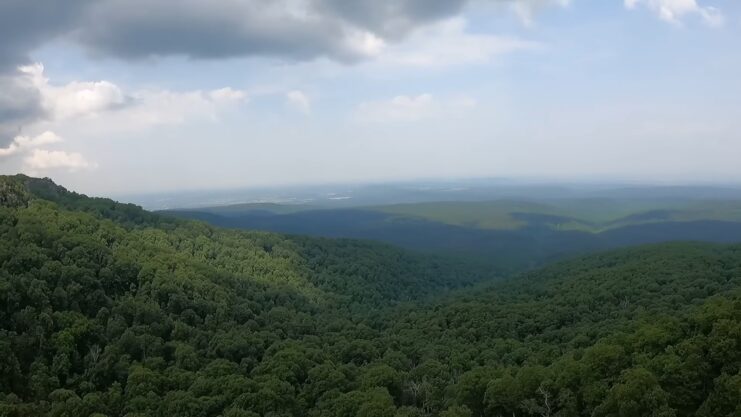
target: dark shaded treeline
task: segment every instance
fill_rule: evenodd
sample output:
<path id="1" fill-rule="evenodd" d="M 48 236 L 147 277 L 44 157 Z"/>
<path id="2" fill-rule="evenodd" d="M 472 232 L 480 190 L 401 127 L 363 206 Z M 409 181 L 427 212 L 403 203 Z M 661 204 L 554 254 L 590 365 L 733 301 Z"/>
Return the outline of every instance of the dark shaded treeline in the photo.
<path id="1" fill-rule="evenodd" d="M 527 227 L 513 230 L 499 230 L 470 228 L 411 218 L 365 209 L 304 210 L 282 214 L 266 211 L 253 210 L 225 215 L 204 211 L 167 211 L 161 213 L 182 218 L 201 220 L 222 227 L 336 238 L 366 239 L 384 242 L 414 250 L 486 259 L 502 274 L 506 274 L 543 265 L 570 256 L 636 245 L 674 241 L 699 241 L 721 243 L 741 242 L 741 223 L 722 221 L 657 222 L 619 227 L 597 233 L 557 230 L 555 224 L 574 220 L 562 217 L 528 213 L 514 213 L 515 218 L 527 220 Z"/>

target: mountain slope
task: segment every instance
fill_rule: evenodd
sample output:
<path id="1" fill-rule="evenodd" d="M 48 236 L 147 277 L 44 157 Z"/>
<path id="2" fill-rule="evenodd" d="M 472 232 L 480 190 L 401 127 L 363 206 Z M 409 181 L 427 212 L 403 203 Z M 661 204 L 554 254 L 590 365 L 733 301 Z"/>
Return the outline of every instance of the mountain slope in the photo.
<path id="1" fill-rule="evenodd" d="M 92 198 L 71 192 L 45 179 L 18 176 L 0 178 L 0 184 L 19 184 L 23 192 L 16 200 L 26 200 L 21 210 L 10 210 L 12 214 L 26 214 L 25 219 L 41 223 L 45 221 L 44 216 L 53 216 L 49 229 L 57 224 L 62 213 L 81 218 L 77 221 L 89 223 L 91 228 L 115 226 L 117 234 L 112 238 L 137 244 L 151 243 L 161 250 L 170 250 L 204 264 L 233 274 L 246 273 L 251 271 L 264 272 L 269 265 L 275 275 L 282 274 L 279 278 L 268 277 L 273 281 L 285 281 L 317 291 L 329 292 L 324 296 L 349 296 L 354 294 L 331 291 L 340 288 L 339 278 L 346 291 L 356 291 L 348 282 L 365 287 L 353 295 L 388 301 L 423 296 L 445 288 L 466 285 L 490 276 L 484 276 L 485 271 L 469 269 L 453 259 L 418 255 L 403 252 L 386 245 L 350 240 L 311 239 L 256 232 L 248 233 L 211 228 L 202 223 L 182 221 L 151 213 L 131 204 L 121 204 L 108 199 Z M 348 264 L 354 265 L 356 274 L 348 274 L 343 269 Z M 264 270 L 257 270 L 255 265 L 266 263 Z M 383 286 L 394 287 L 391 292 Z"/>
<path id="2" fill-rule="evenodd" d="M 543 416 L 738 416 L 741 409 L 741 246 L 675 244 L 640 247 L 583 257 L 501 281 L 490 281 L 452 293 L 447 290 L 488 278 L 471 265 L 409 254 L 384 245 L 222 230 L 199 223 L 164 218 L 106 200 L 93 200 L 58 188 L 42 195 L 27 184 L 34 179 L 0 177 L 0 326 L 0 416 L 123 416 L 264 417 Z"/>
<path id="3" fill-rule="evenodd" d="M 81 409 L 114 415 L 152 411 L 132 400 L 117 405 L 107 402 L 106 395 L 127 395 L 137 371 L 175 369 L 191 380 L 214 366 L 233 376 L 249 374 L 279 345 L 323 334 L 326 330 L 353 332 L 350 317 L 361 317 L 398 301 L 421 298 L 490 277 L 457 262 L 409 254 L 384 245 L 361 242 L 283 237 L 279 235 L 218 230 L 200 223 L 168 219 L 104 199 L 90 199 L 55 186 L 51 182 L 23 177 L 2 177 L 0 183 L 4 205 L 0 208 L 0 353 L 0 404 L 0 415 L 54 415 L 55 404 L 79 397 Z M 95 405 L 84 405 L 89 393 L 95 393 Z M 210 406 L 222 410 L 227 404 Z"/>
<path id="4" fill-rule="evenodd" d="M 406 373 L 413 403 L 424 408 L 466 407 L 458 415 L 499 416 L 561 415 L 572 416 L 735 416 L 741 411 L 741 246 L 686 244 L 668 244 L 627 249 L 575 259 L 481 289 L 419 307 L 404 308 L 393 314 L 392 325 L 381 336 L 383 345 L 397 347 L 414 365 Z"/>

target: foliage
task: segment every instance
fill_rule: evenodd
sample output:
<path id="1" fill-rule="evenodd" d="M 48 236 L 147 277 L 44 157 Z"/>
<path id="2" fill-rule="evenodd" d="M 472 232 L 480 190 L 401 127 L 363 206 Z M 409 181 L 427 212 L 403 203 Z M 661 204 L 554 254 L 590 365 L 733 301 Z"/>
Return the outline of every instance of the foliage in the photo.
<path id="1" fill-rule="evenodd" d="M 741 246 L 674 244 L 636 248 L 579 258 L 502 281 L 492 281 L 479 267 L 448 259 L 411 254 L 384 245 L 345 240 L 318 239 L 216 229 L 201 223 L 168 219 L 130 206 L 71 193 L 44 180 L 0 177 L 0 416 L 118 416 L 271 417 L 288 416 L 387 417 L 416 416 L 738 416 L 741 404 Z"/>
<path id="2" fill-rule="evenodd" d="M 465 256 L 471 261 L 483 262 L 503 275 L 530 269 L 572 256 L 635 245 L 685 240 L 721 243 L 741 243 L 741 203 L 737 201 L 631 200 L 599 200 L 563 199 L 542 203 L 499 200 L 490 202 L 442 202 L 341 209 L 301 209 L 296 206 L 264 206 L 244 205 L 164 212 L 178 217 L 201 220 L 223 227 L 338 238 L 370 239 L 424 252 Z"/>

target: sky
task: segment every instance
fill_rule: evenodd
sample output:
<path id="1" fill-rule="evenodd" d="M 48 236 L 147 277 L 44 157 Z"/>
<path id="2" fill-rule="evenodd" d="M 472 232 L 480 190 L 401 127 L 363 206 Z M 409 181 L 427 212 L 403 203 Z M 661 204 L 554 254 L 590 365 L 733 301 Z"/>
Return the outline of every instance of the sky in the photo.
<path id="1" fill-rule="evenodd" d="M 741 1 L 735 0 L 69 0 L 0 0 L 0 174 L 47 176 L 73 190 L 98 195 L 112 195 L 322 183 L 377 182 L 428 178 L 502 178 L 679 183 L 741 183 Z"/>

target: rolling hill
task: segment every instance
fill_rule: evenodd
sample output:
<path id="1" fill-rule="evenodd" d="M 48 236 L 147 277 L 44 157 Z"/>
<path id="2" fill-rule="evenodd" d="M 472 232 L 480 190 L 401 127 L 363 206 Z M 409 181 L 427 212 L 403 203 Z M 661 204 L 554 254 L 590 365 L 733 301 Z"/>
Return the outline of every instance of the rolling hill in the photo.
<path id="1" fill-rule="evenodd" d="M 634 245 L 682 240 L 727 243 L 741 242 L 741 204 L 734 201 L 690 200 L 634 200 L 579 199 L 575 200 L 521 201 L 461 202 L 422 203 L 355 208 L 321 209 L 294 206 L 244 205 L 187 210 L 170 210 L 162 213 L 184 218 L 198 219 L 223 227 L 325 237 L 367 239 L 389 243 L 413 250 L 483 259 L 502 274 L 521 271 L 574 255 Z"/>
<path id="2" fill-rule="evenodd" d="M 361 417 L 444 416 L 737 416 L 741 411 L 741 246 L 686 243 L 643 246 L 576 258 L 500 281 L 479 266 L 452 259 L 414 254 L 381 244 L 228 230 L 153 214 L 132 206 L 75 194 L 48 181 L 18 176 L 0 179 L 0 416 L 14 416 Z"/>

